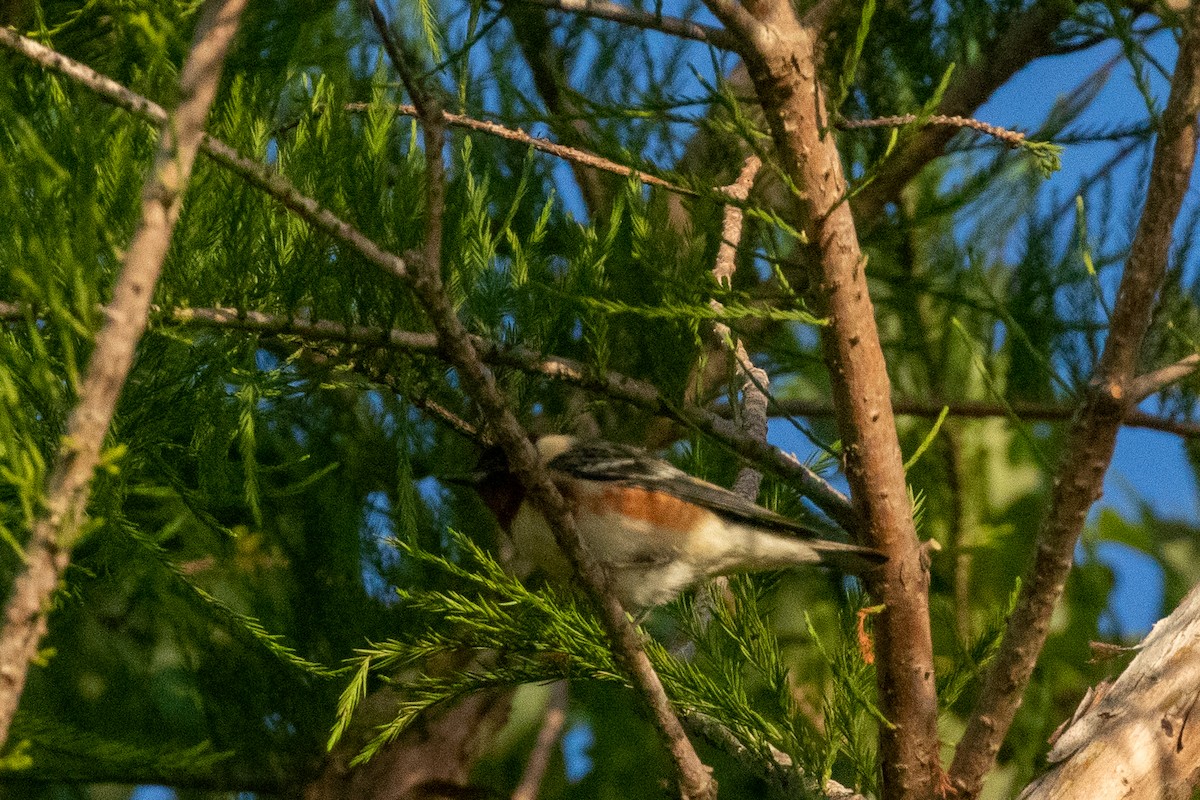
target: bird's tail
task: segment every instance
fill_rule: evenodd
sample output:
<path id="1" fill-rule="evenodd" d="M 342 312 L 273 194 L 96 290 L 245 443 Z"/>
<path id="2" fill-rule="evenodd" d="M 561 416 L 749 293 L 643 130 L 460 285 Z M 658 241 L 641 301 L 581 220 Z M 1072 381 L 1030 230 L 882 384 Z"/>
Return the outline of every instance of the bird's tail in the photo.
<path id="1" fill-rule="evenodd" d="M 823 540 L 814 540 L 809 543 L 820 556 L 820 563 L 832 566 L 843 572 L 855 574 L 865 573 L 885 563 L 888 559 L 882 552 L 871 548 L 845 543 Z"/>
<path id="2" fill-rule="evenodd" d="M 832 567 L 846 573 L 855 574 L 865 573 L 887 561 L 887 557 L 877 550 L 862 546 L 786 533 L 769 533 L 761 529 L 745 526 L 736 529 L 735 536 L 741 535 L 741 547 L 731 550 L 733 564 L 727 565 L 738 571 L 748 571 L 783 568 L 801 564 L 818 564 Z"/>

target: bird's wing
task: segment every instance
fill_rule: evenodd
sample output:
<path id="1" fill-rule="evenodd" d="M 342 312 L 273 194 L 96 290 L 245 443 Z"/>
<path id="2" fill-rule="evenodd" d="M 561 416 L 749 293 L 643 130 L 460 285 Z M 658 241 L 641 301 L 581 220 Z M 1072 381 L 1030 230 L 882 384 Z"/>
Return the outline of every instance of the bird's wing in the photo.
<path id="1" fill-rule="evenodd" d="M 548 467 L 576 479 L 617 482 L 668 493 L 680 499 L 708 509 L 721 516 L 749 524 L 809 537 L 818 536 L 815 532 L 801 524 L 762 507 L 729 490 L 691 476 L 681 470 L 634 447 L 603 441 L 580 441 L 548 462 Z"/>

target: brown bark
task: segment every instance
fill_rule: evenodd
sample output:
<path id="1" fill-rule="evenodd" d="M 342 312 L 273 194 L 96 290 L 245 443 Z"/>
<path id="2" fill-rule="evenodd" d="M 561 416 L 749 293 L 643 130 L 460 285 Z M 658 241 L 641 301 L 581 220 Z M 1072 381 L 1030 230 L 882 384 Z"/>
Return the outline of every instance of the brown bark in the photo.
<path id="1" fill-rule="evenodd" d="M 143 190 L 141 221 L 130 244 L 84 376 L 77 402 L 69 418 L 63 445 L 48 480 L 43 509 L 26 544 L 25 569 L 16 579 L 4 611 L 4 627 L 0 635 L 0 747 L 5 743 L 26 682 L 28 670 L 46 630 L 50 601 L 68 564 L 72 546 L 83 524 L 94 470 L 100 461 L 101 449 L 148 317 L 152 295 L 162 268 L 220 76 L 223 63 L 236 29 L 246 0 L 212 0 L 205 4 L 180 81 L 180 103 L 162 131 L 154 163 Z"/>

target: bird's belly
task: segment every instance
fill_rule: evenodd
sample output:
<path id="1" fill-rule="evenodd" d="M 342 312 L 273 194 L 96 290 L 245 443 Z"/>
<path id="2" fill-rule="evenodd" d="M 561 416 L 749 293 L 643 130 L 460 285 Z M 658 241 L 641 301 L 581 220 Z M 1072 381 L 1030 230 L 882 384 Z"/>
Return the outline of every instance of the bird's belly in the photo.
<path id="1" fill-rule="evenodd" d="M 705 511 L 697 520 L 672 518 L 673 525 L 663 526 L 660 520 L 652 523 L 647 517 L 628 513 L 604 513 L 597 504 L 589 504 L 586 498 L 576 506 L 575 516 L 580 538 L 590 554 L 607 573 L 618 597 L 627 609 L 635 610 L 665 603 L 707 575 L 708 554 L 695 552 L 697 548 L 707 550 L 709 527 L 721 525 L 715 516 Z M 568 581 L 573 572 L 544 518 L 526 503 L 518 513 L 512 528 L 514 544 L 521 554 L 550 577 Z"/>

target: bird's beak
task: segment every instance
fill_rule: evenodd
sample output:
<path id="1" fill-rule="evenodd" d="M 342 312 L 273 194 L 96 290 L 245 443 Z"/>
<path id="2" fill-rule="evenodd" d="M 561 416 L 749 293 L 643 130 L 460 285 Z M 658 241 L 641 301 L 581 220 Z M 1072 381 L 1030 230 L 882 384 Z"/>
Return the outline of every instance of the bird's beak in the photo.
<path id="1" fill-rule="evenodd" d="M 488 477 L 488 472 L 477 470 L 469 473 L 453 475 L 442 475 L 437 477 L 439 481 L 446 484 L 476 488 Z"/>

